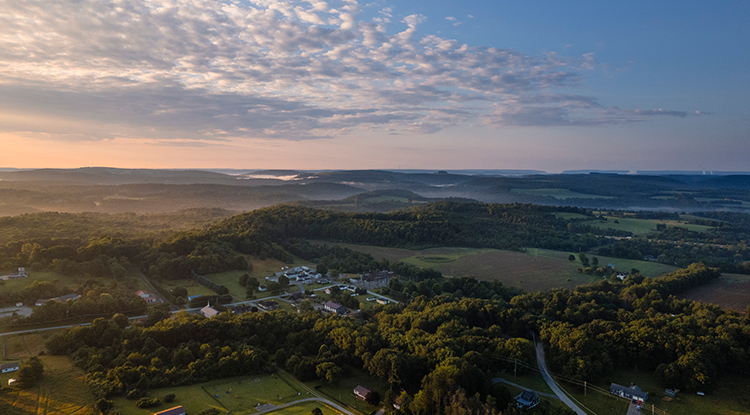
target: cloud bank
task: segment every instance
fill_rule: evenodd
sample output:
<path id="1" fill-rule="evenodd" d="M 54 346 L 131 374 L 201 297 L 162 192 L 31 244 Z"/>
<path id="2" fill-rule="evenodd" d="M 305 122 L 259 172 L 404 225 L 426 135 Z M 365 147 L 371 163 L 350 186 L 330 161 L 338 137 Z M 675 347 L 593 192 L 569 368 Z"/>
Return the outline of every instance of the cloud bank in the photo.
<path id="1" fill-rule="evenodd" d="M 639 121 L 657 116 L 688 117 L 696 114 L 667 110 L 604 108 L 595 98 L 572 93 L 581 86 L 583 72 L 596 69 L 593 55 L 566 57 L 554 53 L 534 54 L 483 46 L 473 46 L 418 31 L 426 17 L 418 14 L 397 18 L 391 8 L 383 8 L 371 22 L 360 19 L 360 6 L 355 0 L 331 1 L 256 0 L 240 1 L 176 0 L 24 0 L 0 0 L 0 113 L 34 114 L 54 120 L 74 120 L 73 125 L 98 125 L 71 129 L 71 122 L 20 122 L 3 125 L 2 130 L 95 139 L 136 136 L 158 139 L 218 141 L 240 137 L 296 140 L 335 137 L 366 130 L 394 134 L 429 133 L 477 121 L 495 128 L 529 126 L 590 125 Z"/>

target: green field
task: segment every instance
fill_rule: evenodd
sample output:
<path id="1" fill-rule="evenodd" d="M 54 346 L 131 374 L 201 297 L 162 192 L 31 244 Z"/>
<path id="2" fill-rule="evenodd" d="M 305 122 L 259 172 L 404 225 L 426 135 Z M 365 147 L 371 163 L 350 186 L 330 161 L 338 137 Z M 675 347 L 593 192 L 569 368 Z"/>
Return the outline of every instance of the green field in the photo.
<path id="1" fill-rule="evenodd" d="M 577 213 L 561 212 L 555 212 L 554 214 L 557 218 L 564 219 L 587 219 L 592 217 L 585 215 Z"/>
<path id="2" fill-rule="evenodd" d="M 3 284 L 1 289 L 11 291 L 18 291 L 31 284 L 36 281 L 42 282 L 47 281 L 55 283 L 59 282 L 65 285 L 70 284 L 81 284 L 85 282 L 84 277 L 67 277 L 57 273 L 48 271 L 34 271 L 28 273 L 30 277 L 24 278 L 4 280 Z M 9 270 L 3 270 L 0 275 L 6 275 L 10 273 Z"/>
<path id="3" fill-rule="evenodd" d="M 119 397 L 114 399 L 115 407 L 124 415 L 151 415 L 155 412 L 178 405 L 182 405 L 188 413 L 196 413 L 207 408 L 217 408 L 222 412 L 229 411 L 236 414 L 252 413 L 256 412 L 255 408 L 258 404 L 262 405 L 269 404 L 279 405 L 310 397 L 306 391 L 292 378 L 279 374 L 255 375 L 221 379 L 194 385 L 177 387 L 169 387 L 151 391 L 151 397 L 161 398 L 167 394 L 174 393 L 176 397 L 173 403 L 163 403 L 158 408 L 141 409 L 136 407 L 134 401 Z"/>
<path id="4" fill-rule="evenodd" d="M 603 256 L 587 254 L 588 258 L 590 259 L 596 256 L 599 262 L 599 266 L 604 266 L 611 263 L 619 271 L 628 272 L 633 268 L 638 269 L 643 276 L 653 278 L 679 269 L 678 267 L 649 261 L 633 260 Z M 538 256 L 568 262 L 576 268 L 582 266 L 576 257 L 576 261 L 568 261 L 569 253 L 558 251 L 538 249 Z M 533 255 L 536 248 L 527 248 L 527 253 Z"/>
<path id="5" fill-rule="evenodd" d="M 460 248 L 435 248 L 420 250 L 413 250 L 349 244 L 335 244 L 354 250 L 371 254 L 378 260 L 400 261 L 420 267 L 436 269 L 448 277 L 461 277 L 468 276 L 487 281 L 497 280 L 508 286 L 518 287 L 531 292 L 548 290 L 554 288 L 565 288 L 572 289 L 580 285 L 599 281 L 598 277 L 581 274 L 576 270 L 582 265 L 577 261 L 568 261 L 569 252 L 556 251 L 532 248 L 526 248 L 526 252 L 519 252 L 490 249 Z M 652 262 L 605 257 L 599 256 L 600 267 L 612 263 L 617 270 L 629 272 L 631 268 L 637 268 L 644 276 L 655 277 L 677 269 L 677 267 Z"/>
<path id="6" fill-rule="evenodd" d="M 603 199 L 611 199 L 614 197 L 608 196 L 604 196 L 574 192 L 568 189 L 554 188 L 545 188 L 531 189 L 513 188 L 510 192 L 527 194 L 539 196 L 548 196 L 563 200 L 571 198 L 594 199 L 598 198 Z"/>
<path id="7" fill-rule="evenodd" d="M 44 379 L 37 387 L 24 390 L 14 388 L 0 394 L 0 414 L 7 415 L 34 415 L 41 414 L 78 415 L 94 415 L 94 398 L 84 380 L 82 371 L 72 365 L 69 359 L 63 356 L 39 356 L 44 366 Z M 31 356 L 35 356 L 45 350 L 43 343 L 44 339 L 52 334 L 51 330 L 42 334 L 38 333 L 21 335 L 3 336 L 0 341 L 6 354 L 6 361 L 23 361 Z M 9 379 L 18 377 L 18 371 L 0 375 L 0 384 L 7 385 Z"/>
<path id="8" fill-rule="evenodd" d="M 597 228 L 604 229 L 610 228 L 617 230 L 631 232 L 635 235 L 641 235 L 656 232 L 656 224 L 665 224 L 670 227 L 681 227 L 692 231 L 703 232 L 713 228 L 708 226 L 700 225 L 688 224 L 686 220 L 667 220 L 645 219 L 627 218 L 608 216 L 604 217 L 608 220 L 604 221 L 598 219 L 594 219 L 581 222 Z"/>

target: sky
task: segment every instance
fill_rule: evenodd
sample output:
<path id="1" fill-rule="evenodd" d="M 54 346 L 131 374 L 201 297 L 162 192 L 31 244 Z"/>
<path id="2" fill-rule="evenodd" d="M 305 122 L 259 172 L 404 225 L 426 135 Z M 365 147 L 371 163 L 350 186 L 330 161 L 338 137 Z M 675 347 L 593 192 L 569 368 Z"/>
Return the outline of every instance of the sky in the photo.
<path id="1" fill-rule="evenodd" d="M 281 0 L 0 0 L 0 167 L 30 168 L 104 166 L 130 168 L 342 169 L 535 169 L 553 172 L 575 169 L 750 171 L 750 98 L 750 1 L 514 1 L 492 0 L 311 1 Z"/>

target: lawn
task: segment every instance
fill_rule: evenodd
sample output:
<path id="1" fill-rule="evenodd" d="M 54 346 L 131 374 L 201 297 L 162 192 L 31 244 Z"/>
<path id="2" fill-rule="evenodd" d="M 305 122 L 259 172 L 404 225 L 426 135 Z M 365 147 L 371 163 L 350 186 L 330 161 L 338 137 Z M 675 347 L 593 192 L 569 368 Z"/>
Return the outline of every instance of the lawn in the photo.
<path id="1" fill-rule="evenodd" d="M 729 415 L 750 414 L 750 384 L 745 377 L 726 376 L 717 380 L 715 390 L 705 396 L 699 396 L 694 393 L 681 393 L 671 401 L 664 401 L 664 388 L 658 385 L 654 379 L 652 372 L 629 370 L 620 370 L 609 375 L 609 380 L 593 385 L 605 391 L 597 392 L 590 387 L 585 397 L 582 389 L 563 382 L 559 383 L 578 400 L 600 415 L 623 415 L 627 409 L 627 400 L 616 397 L 608 393 L 609 387 L 612 382 L 624 385 L 636 384 L 650 395 L 644 406 L 644 413 L 650 413 L 651 405 L 663 410 L 672 415 L 701 415 L 706 414 Z"/>
<path id="2" fill-rule="evenodd" d="M 275 411 L 270 412 L 274 414 L 293 415 L 310 415 L 313 409 L 318 408 L 322 411 L 323 415 L 338 415 L 340 412 L 325 405 L 326 404 L 315 402 L 306 402 L 295 405 Z"/>
<path id="3" fill-rule="evenodd" d="M 362 414 L 369 414 L 378 409 L 378 407 L 370 405 L 365 402 L 355 398 L 353 394 L 353 389 L 359 385 L 366 387 L 371 390 L 379 392 L 382 399 L 388 386 L 388 384 L 370 376 L 361 370 L 357 369 L 352 369 L 352 373 L 347 375 L 336 383 L 332 385 L 320 380 L 304 382 L 310 387 L 315 389 L 329 399 Z"/>
<path id="4" fill-rule="evenodd" d="M 258 405 L 272 404 L 278 405 L 309 397 L 302 387 L 295 382 L 277 374 L 269 375 L 256 375 L 228 378 L 187 386 L 162 388 L 151 392 L 152 397 L 160 398 L 170 393 L 174 393 L 176 397 L 173 403 L 164 403 L 156 408 L 142 409 L 135 407 L 135 401 L 128 400 L 122 397 L 114 398 L 115 408 L 121 411 L 123 415 L 151 415 L 155 412 L 178 405 L 182 405 L 188 413 L 196 413 L 207 408 L 217 408 L 222 412 L 229 411 L 236 414 L 256 412 L 254 408 Z"/>
<path id="5" fill-rule="evenodd" d="M 86 281 L 81 277 L 67 277 L 54 272 L 44 271 L 34 271 L 28 273 L 30 277 L 5 280 L 1 288 L 5 291 L 19 291 L 25 287 L 31 285 L 34 281 L 44 282 L 42 281 L 59 282 L 63 284 L 80 284 Z M 6 275 L 10 273 L 9 270 L 0 271 L 0 275 Z"/>
<path id="6" fill-rule="evenodd" d="M 521 193 L 540 196 L 549 196 L 558 199 L 580 198 L 585 199 L 593 199 L 597 198 L 606 199 L 611 199 L 614 197 L 580 193 L 572 191 L 568 189 L 556 188 L 547 188 L 531 189 L 513 188 L 510 192 L 517 193 Z"/>

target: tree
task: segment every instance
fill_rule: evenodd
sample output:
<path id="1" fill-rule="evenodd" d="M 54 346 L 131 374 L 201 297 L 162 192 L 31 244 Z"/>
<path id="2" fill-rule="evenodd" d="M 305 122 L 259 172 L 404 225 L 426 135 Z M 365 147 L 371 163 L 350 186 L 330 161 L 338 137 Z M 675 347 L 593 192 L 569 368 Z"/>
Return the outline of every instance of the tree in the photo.
<path id="1" fill-rule="evenodd" d="M 374 406 L 379 404 L 380 402 L 380 396 L 378 392 L 376 391 L 371 391 L 367 396 L 365 401 L 369 404 Z"/>
<path id="2" fill-rule="evenodd" d="M 251 278 L 249 274 L 245 273 L 246 274 L 241 275 L 239 279 L 239 284 L 244 287 L 246 287 L 249 280 Z"/>
<path id="3" fill-rule="evenodd" d="M 112 322 L 113 320 L 119 327 L 123 329 L 126 328 L 129 324 L 129 322 L 128 317 L 120 313 L 116 313 L 112 318 Z"/>
<path id="4" fill-rule="evenodd" d="M 321 263 L 318 263 L 316 267 L 316 272 L 324 276 L 328 273 L 328 268 L 325 264 Z"/>
<path id="5" fill-rule="evenodd" d="M 186 288 L 182 287 L 175 287 L 170 291 L 173 296 L 186 298 L 188 296 L 188 292 Z"/>
<path id="6" fill-rule="evenodd" d="M 343 370 L 334 363 L 332 362 L 326 362 L 320 364 L 316 366 L 316 375 L 321 378 L 324 378 L 329 383 L 333 383 L 340 379 L 343 374 Z"/>
<path id="7" fill-rule="evenodd" d="M 163 397 L 164 402 L 169 403 L 173 402 L 175 398 L 176 397 L 174 393 L 170 393 L 166 395 Z"/>
<path id="8" fill-rule="evenodd" d="M 113 406 L 113 402 L 104 398 L 100 398 L 96 403 L 96 406 L 99 410 L 101 413 L 105 414 L 109 412 L 112 408 Z"/>
<path id="9" fill-rule="evenodd" d="M 285 275 L 281 275 L 278 279 L 278 283 L 283 287 L 285 288 L 289 286 L 289 279 Z"/>
<path id="10" fill-rule="evenodd" d="M 274 294 L 279 294 L 282 289 L 282 285 L 278 283 L 273 281 L 270 281 L 267 286 L 269 292 L 270 292 Z"/>
<path id="11" fill-rule="evenodd" d="M 574 261 L 575 260 L 575 256 L 574 254 L 570 254 L 568 257 L 569 262 L 570 261 Z"/>
<path id="12" fill-rule="evenodd" d="M 591 263 L 593 266 L 597 266 L 599 263 L 599 261 L 597 257 L 595 256 L 593 256 L 591 262 Z"/>
<path id="13" fill-rule="evenodd" d="M 175 300 L 175 305 L 179 307 L 182 307 L 186 302 L 184 298 L 182 297 L 177 297 Z"/>
<path id="14" fill-rule="evenodd" d="M 19 381 L 24 388 L 33 386 L 43 379 L 44 368 L 40 359 L 35 356 L 31 356 L 21 367 L 19 373 Z"/>
<path id="15" fill-rule="evenodd" d="M 317 407 L 311 411 L 311 415 L 323 415 L 323 413 L 321 409 Z"/>

